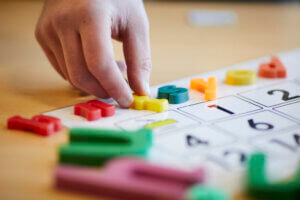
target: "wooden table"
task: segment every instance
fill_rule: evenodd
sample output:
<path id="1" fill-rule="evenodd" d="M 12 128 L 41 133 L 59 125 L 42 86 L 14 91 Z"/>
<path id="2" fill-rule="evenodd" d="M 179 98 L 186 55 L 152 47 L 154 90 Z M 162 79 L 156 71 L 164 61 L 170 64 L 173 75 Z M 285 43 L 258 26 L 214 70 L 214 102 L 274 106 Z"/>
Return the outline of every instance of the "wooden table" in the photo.
<path id="1" fill-rule="evenodd" d="M 81 97 L 79 91 L 73 89 L 54 72 L 33 37 L 34 27 L 42 5 L 41 1 L 0 1 L 0 95 L 0 199 L 6 200 L 17 199 L 97 199 L 84 195 L 79 195 L 55 190 L 52 186 L 52 170 L 56 163 L 57 157 L 56 150 L 59 145 L 67 141 L 66 129 L 55 136 L 46 139 L 27 133 L 6 130 L 6 121 L 8 117 L 17 114 L 27 117 L 47 111 L 70 105 L 93 97 Z M 146 8 L 149 16 L 151 27 L 151 39 L 153 62 L 154 66 L 151 80 L 151 84 L 156 84 L 187 76 L 221 68 L 239 62 L 291 49 L 300 46 L 300 4 L 270 4 L 206 3 L 146 3 Z M 219 27 L 194 27 L 188 24 L 186 18 L 187 12 L 191 9 L 211 9 L 215 10 L 224 9 L 232 10 L 237 13 L 239 20 L 236 25 Z M 122 59 L 121 44 L 115 43 L 116 59 Z"/>

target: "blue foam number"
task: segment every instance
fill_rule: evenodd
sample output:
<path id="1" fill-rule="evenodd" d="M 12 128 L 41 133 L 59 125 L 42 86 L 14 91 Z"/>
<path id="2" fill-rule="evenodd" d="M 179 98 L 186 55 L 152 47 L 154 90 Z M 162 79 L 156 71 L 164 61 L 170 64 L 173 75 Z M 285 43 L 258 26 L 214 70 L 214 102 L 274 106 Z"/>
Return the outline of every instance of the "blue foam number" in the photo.
<path id="1" fill-rule="evenodd" d="M 183 103 L 189 100 L 188 89 L 184 88 L 178 88 L 174 85 L 168 85 L 166 86 L 160 87 L 158 90 L 158 98 L 161 99 L 168 99 L 169 103 L 172 104 L 178 104 Z"/>

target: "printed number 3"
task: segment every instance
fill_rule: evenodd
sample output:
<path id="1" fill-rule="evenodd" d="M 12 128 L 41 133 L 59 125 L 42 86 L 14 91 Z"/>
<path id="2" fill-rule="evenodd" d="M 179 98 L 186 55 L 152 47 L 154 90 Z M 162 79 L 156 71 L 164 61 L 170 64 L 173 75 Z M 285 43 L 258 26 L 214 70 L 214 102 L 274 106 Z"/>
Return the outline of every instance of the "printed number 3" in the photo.
<path id="1" fill-rule="evenodd" d="M 280 92 L 283 93 L 282 96 L 282 100 L 285 101 L 291 100 L 293 99 L 300 98 L 300 96 L 295 96 L 289 97 L 289 95 L 290 95 L 288 91 L 279 89 L 274 89 L 276 90 L 272 90 L 268 91 L 269 96 L 270 95 L 272 95 L 276 92 Z"/>

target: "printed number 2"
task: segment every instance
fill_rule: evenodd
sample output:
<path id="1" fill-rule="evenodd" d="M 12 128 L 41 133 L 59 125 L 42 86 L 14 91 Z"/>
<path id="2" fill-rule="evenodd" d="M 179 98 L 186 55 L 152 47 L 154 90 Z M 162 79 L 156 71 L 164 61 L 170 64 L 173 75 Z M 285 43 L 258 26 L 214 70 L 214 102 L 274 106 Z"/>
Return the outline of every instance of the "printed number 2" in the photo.
<path id="1" fill-rule="evenodd" d="M 248 123 L 250 126 L 252 128 L 256 130 L 263 131 L 273 129 L 274 127 L 273 125 L 268 123 L 262 122 L 254 122 L 253 119 L 250 119 L 249 118 Z"/>
<path id="2" fill-rule="evenodd" d="M 282 100 L 285 101 L 291 100 L 293 99 L 300 98 L 300 97 L 299 95 L 290 97 L 288 96 L 290 95 L 288 91 L 279 89 L 274 89 L 276 90 L 271 90 L 267 92 L 269 93 L 267 94 L 272 95 L 276 92 L 281 92 L 282 94 Z"/>

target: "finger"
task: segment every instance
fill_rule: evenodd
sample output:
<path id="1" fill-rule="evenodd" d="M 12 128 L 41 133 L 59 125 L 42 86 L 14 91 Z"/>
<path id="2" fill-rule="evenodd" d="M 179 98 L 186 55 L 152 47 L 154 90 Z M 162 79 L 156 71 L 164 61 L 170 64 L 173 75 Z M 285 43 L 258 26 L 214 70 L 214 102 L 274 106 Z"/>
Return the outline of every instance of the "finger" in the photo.
<path id="1" fill-rule="evenodd" d="M 45 47 L 43 48 L 46 55 L 49 61 L 54 68 L 60 75 L 63 79 L 67 80 L 66 76 L 64 74 L 60 68 L 56 58 L 54 54 L 49 48 Z"/>
<path id="2" fill-rule="evenodd" d="M 119 69 L 124 77 L 125 75 L 126 77 L 127 71 L 127 67 L 125 62 L 121 61 L 116 61 L 116 65 L 117 64 Z"/>
<path id="3" fill-rule="evenodd" d="M 113 98 L 123 107 L 129 107 L 133 101 L 131 91 L 128 85 L 124 79 L 114 59 L 113 48 L 111 38 L 111 28 L 109 22 L 102 19 L 96 23 L 92 23 L 88 24 L 82 26 L 80 30 L 82 38 L 82 42 L 85 59 L 89 70 L 97 79 L 102 85 L 108 94 Z"/>
<path id="4" fill-rule="evenodd" d="M 134 23 L 129 23 L 126 31 L 125 36 L 123 39 L 123 47 L 126 63 L 128 68 L 128 72 L 127 72 L 129 83 L 132 89 L 137 93 L 141 95 L 150 95 L 149 82 L 152 64 L 151 63 L 151 58 L 149 36 L 149 31 L 148 24 L 147 20 L 139 19 L 135 19 L 138 21 Z"/>
<path id="5" fill-rule="evenodd" d="M 70 78 L 71 83 L 76 87 L 82 90 L 101 98 L 108 98 L 108 95 L 101 85 L 93 75 L 88 71 L 84 58 L 82 49 L 80 35 L 79 37 L 78 33 L 68 30 L 61 34 L 60 36 L 64 54 L 66 61 L 67 70 Z"/>
<path id="6" fill-rule="evenodd" d="M 68 80 L 70 80 L 70 79 L 66 66 L 66 64 L 63 51 L 62 48 L 62 46 L 56 31 L 55 30 L 52 26 L 46 29 L 45 27 L 43 35 L 46 35 L 47 39 L 48 46 L 49 46 L 53 53 L 56 58 L 58 64 L 61 72 L 63 73 L 65 78 Z"/>
<path id="7" fill-rule="evenodd" d="M 49 45 L 47 45 L 41 34 L 42 33 L 36 33 L 36 38 L 44 52 L 49 61 L 56 71 L 60 74 L 63 79 L 66 79 L 66 77 L 60 68 L 56 58 L 54 54 L 49 47 Z"/>

